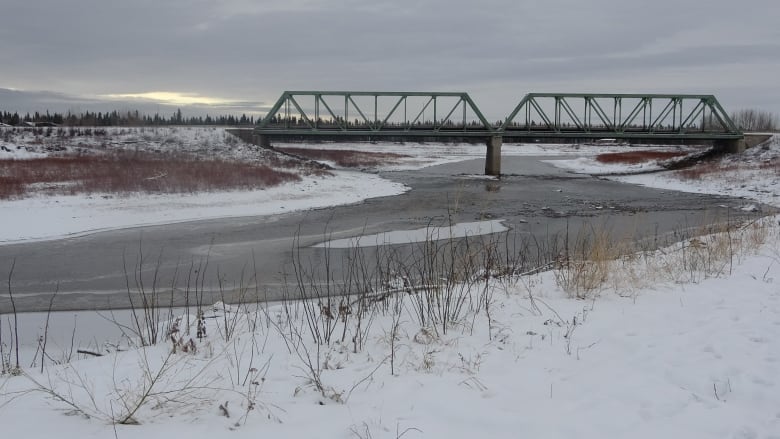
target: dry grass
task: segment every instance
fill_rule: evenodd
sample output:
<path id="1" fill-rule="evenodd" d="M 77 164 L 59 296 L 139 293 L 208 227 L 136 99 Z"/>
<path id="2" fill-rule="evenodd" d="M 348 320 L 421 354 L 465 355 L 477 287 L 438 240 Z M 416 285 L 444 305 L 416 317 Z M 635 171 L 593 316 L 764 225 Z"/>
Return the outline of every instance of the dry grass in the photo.
<path id="1" fill-rule="evenodd" d="M 767 242 L 777 249 L 780 239 L 780 228 L 770 217 L 746 223 L 723 223 L 680 234 L 690 236 L 678 243 L 658 250 L 641 251 L 635 247 L 632 252 L 630 244 L 616 245 L 605 231 L 594 230 L 590 233 L 577 236 L 571 244 L 571 253 L 560 259 L 553 271 L 558 286 L 573 298 L 585 299 L 597 296 L 603 291 L 612 291 L 623 296 L 632 296 L 638 291 L 665 283 L 698 283 L 708 278 L 729 275 L 735 265 L 742 263 L 746 257 L 756 254 Z"/>
<path id="2" fill-rule="evenodd" d="M 293 147 L 276 148 L 281 151 L 314 160 L 323 160 L 333 162 L 342 167 L 350 168 L 363 167 L 373 167 L 381 165 L 392 164 L 397 163 L 399 159 L 406 158 L 410 156 L 400 154 L 390 153 L 366 152 L 347 150 L 334 150 L 312 149 Z"/>
<path id="3" fill-rule="evenodd" d="M 601 154 L 596 157 L 596 161 L 607 164 L 614 164 L 618 163 L 623 164 L 637 164 L 655 160 L 666 160 L 687 155 L 689 153 L 678 151 L 628 151 L 630 152 L 609 153 Z"/>
<path id="4" fill-rule="evenodd" d="M 162 154 L 123 152 L 116 152 L 111 154 L 50 157 L 26 160 L 0 160 L 0 199 L 20 198 L 31 192 L 50 194 L 109 193 L 121 194 L 142 192 L 147 193 L 190 193 L 206 191 L 266 188 L 288 182 L 301 180 L 296 173 L 276 170 L 264 165 L 218 160 L 206 160 L 183 154 Z"/>
<path id="5" fill-rule="evenodd" d="M 737 173 L 741 171 L 760 171 L 772 173 L 780 177 L 780 158 L 774 158 L 758 163 L 730 163 L 712 162 L 702 163 L 683 170 L 677 171 L 675 175 L 681 179 L 686 180 L 697 180 L 709 175 L 722 175 L 726 173 Z"/>
<path id="6" fill-rule="evenodd" d="M 577 236 L 572 239 L 566 238 L 564 252 L 557 260 L 553 271 L 557 285 L 571 297 L 582 299 L 591 297 L 599 292 L 609 280 L 613 262 L 629 250 L 611 238 L 611 231 L 596 227 L 585 228 L 579 231 Z"/>

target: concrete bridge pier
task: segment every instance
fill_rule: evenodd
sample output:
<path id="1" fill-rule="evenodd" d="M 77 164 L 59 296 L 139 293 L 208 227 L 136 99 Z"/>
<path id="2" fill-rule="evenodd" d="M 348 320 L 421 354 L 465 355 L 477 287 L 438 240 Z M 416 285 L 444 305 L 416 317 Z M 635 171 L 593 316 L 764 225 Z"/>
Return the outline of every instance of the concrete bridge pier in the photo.
<path id="1" fill-rule="evenodd" d="M 714 146 L 722 151 L 726 153 L 735 154 L 744 152 L 747 148 L 746 142 L 744 138 L 738 139 L 729 139 L 719 140 L 715 141 Z"/>
<path id="2" fill-rule="evenodd" d="M 501 150 L 503 139 L 501 136 L 492 136 L 488 138 L 486 143 L 487 149 L 485 165 L 485 175 L 500 176 L 501 170 Z"/>
<path id="3" fill-rule="evenodd" d="M 270 139 L 268 136 L 264 135 L 257 135 L 255 136 L 255 140 L 253 143 L 263 148 L 269 149 L 271 148 L 271 144 Z"/>

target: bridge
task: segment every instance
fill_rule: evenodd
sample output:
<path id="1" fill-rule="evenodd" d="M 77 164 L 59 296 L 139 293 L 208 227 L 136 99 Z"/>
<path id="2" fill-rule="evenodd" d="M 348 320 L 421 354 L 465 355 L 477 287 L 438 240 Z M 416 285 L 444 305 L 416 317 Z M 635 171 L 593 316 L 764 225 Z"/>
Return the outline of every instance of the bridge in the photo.
<path id="1" fill-rule="evenodd" d="M 254 131 L 261 145 L 269 145 L 272 139 L 316 139 L 412 140 L 429 141 L 454 139 L 485 140 L 487 147 L 485 172 L 489 175 L 500 175 L 501 146 L 504 140 L 527 141 L 534 139 L 595 139 L 608 138 L 655 142 L 681 141 L 686 142 L 708 142 L 735 151 L 744 150 L 744 136 L 713 95 L 673 94 L 592 94 L 570 93 L 530 93 L 524 96 L 507 117 L 498 121 L 489 121 L 466 92 L 366 92 L 344 91 L 285 91 Z"/>

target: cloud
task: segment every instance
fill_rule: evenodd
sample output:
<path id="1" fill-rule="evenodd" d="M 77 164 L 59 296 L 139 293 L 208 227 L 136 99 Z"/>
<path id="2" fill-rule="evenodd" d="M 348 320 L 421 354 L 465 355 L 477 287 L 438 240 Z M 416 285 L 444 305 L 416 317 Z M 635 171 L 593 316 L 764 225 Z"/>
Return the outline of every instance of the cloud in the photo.
<path id="1" fill-rule="evenodd" d="M 277 1 L 233 0 L 186 0 L 111 2 L 92 0 L 30 0 L 6 4 L 0 17 L 0 37 L 5 43 L 0 55 L 0 86 L 31 90 L 56 90 L 75 96 L 132 95 L 161 90 L 189 96 L 216 97 L 223 102 L 272 102 L 286 89 L 325 89 L 466 91 L 491 97 L 479 106 L 497 114 L 529 91 L 550 91 L 555 87 L 584 91 L 611 85 L 633 91 L 678 90 L 692 86 L 717 94 L 732 95 L 780 112 L 780 97 L 770 99 L 758 89 L 775 89 L 774 81 L 754 71 L 778 72 L 780 29 L 775 22 L 780 13 L 780 3 L 775 0 L 709 1 L 704 5 L 698 0 L 549 0 L 542 2 L 527 0 L 400 0 L 392 2 L 373 0 L 299 0 Z M 734 78 L 735 63 L 746 69 L 742 78 Z"/>
<path id="2" fill-rule="evenodd" d="M 234 101 L 220 98 L 204 96 L 192 93 L 167 92 L 163 91 L 155 91 L 153 92 L 115 94 L 110 94 L 102 95 L 101 97 L 113 100 L 137 100 L 151 102 L 162 103 L 172 105 L 196 105 L 219 106 L 231 105 Z"/>

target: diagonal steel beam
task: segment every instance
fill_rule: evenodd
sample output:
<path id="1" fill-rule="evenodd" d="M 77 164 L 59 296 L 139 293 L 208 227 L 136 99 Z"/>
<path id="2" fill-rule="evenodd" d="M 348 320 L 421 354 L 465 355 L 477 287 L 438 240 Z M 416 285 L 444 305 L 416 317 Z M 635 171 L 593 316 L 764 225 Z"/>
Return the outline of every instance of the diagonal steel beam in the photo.
<path id="1" fill-rule="evenodd" d="M 329 113 L 334 121 L 342 130 L 346 130 L 346 119 L 340 122 L 340 119 L 333 111 L 327 103 L 323 98 L 322 95 L 317 95 L 317 97 Z"/>

